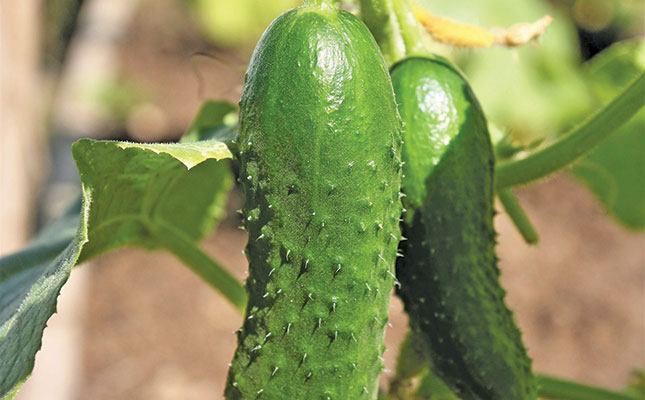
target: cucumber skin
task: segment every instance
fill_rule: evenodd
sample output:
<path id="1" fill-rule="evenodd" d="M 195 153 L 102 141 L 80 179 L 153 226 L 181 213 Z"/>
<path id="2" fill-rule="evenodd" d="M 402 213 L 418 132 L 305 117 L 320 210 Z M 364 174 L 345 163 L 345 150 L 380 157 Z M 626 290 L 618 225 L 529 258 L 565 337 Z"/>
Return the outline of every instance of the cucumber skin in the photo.
<path id="1" fill-rule="evenodd" d="M 388 72 L 377 46 L 366 27 L 355 16 L 339 10 L 303 7 L 288 11 L 273 22 L 259 42 L 248 69 L 240 105 L 240 174 L 244 197 L 243 215 L 249 240 L 245 251 L 250 264 L 247 285 L 249 301 L 243 326 L 238 333 L 238 346 L 230 369 L 225 394 L 228 399 L 375 399 L 377 395 L 377 379 L 383 367 L 384 331 L 388 318 L 389 299 L 394 279 L 394 266 L 400 234 L 401 125 Z"/>
<path id="2" fill-rule="evenodd" d="M 405 256 L 397 261 L 397 277 L 402 285 L 398 293 L 403 300 L 414 333 L 425 339 L 436 372 L 462 399 L 537 399 L 536 384 L 531 371 L 531 362 L 522 343 L 521 334 L 504 302 L 505 292 L 498 281 L 500 273 L 494 249 L 496 235 L 493 224 L 494 208 L 494 158 L 484 114 L 469 85 L 459 72 L 446 61 L 415 56 L 393 66 L 391 74 L 401 116 L 405 124 L 403 158 L 405 162 L 403 179 L 404 203 L 409 211 L 403 224 L 403 234 L 410 239 L 401 243 L 400 251 Z"/>

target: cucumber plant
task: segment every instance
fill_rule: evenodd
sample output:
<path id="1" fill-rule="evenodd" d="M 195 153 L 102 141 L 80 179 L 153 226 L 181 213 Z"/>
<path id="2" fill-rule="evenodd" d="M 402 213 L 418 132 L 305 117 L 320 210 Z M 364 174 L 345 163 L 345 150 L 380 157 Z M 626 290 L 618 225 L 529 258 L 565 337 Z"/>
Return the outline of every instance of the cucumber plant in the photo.
<path id="1" fill-rule="evenodd" d="M 592 118 L 557 141 L 520 160 L 507 159 L 496 167 L 486 120 L 472 90 L 461 73 L 447 61 L 428 53 L 408 0 L 360 0 L 362 20 L 338 8 L 333 0 L 311 0 L 279 17 L 266 31 L 255 50 L 248 70 L 237 123 L 233 104 L 208 101 L 180 144 L 142 144 L 82 139 L 71 148 L 81 176 L 82 200 L 23 251 L 0 259 L 0 397 L 13 398 L 31 371 L 45 325 L 55 309 L 58 294 L 76 263 L 125 245 L 170 251 L 246 314 L 224 393 L 230 399 L 374 399 L 379 395 L 378 378 L 383 367 L 384 333 L 391 290 L 395 285 L 410 317 L 411 333 L 402 350 L 389 399 L 534 399 L 539 395 L 546 398 L 635 399 L 639 394 L 613 392 L 533 375 L 520 334 L 504 301 L 494 249 L 493 197 L 496 192 L 521 212 L 508 189 L 554 173 L 584 155 L 638 112 L 644 106 L 645 76 L 642 71 L 624 91 Z M 245 288 L 199 248 L 199 241 L 219 220 L 231 177 L 225 160 L 234 158 L 239 162 L 250 274 Z M 418 376 L 422 382 L 413 394 L 404 386 Z M 191 193 L 190 207 L 186 207 L 186 193 Z"/>

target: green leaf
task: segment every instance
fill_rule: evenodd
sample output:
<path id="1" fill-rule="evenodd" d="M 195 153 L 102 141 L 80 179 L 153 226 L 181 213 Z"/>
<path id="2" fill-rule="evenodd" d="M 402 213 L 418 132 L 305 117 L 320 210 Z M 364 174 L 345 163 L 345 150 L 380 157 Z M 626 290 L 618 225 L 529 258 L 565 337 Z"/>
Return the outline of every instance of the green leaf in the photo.
<path id="1" fill-rule="evenodd" d="M 237 107 L 229 102 L 223 101 L 207 100 L 203 104 L 193 122 L 185 135 L 181 138 L 180 143 L 186 143 L 209 140 L 216 140 L 225 144 L 229 150 L 236 158 L 238 150 L 237 139 L 239 126 L 238 122 Z"/>
<path id="2" fill-rule="evenodd" d="M 81 139 L 72 146 L 72 152 L 80 173 L 85 193 L 93 199 L 88 227 L 88 242 L 81 255 L 82 260 L 121 246 L 137 246 L 153 249 L 159 246 L 152 233 L 158 225 L 170 225 L 195 242 L 201 239 L 212 227 L 213 222 L 223 214 L 227 190 L 232 183 L 227 164 L 216 160 L 232 157 L 224 143 L 214 140 L 182 144 L 140 144 L 110 141 L 100 141 Z"/>
<path id="3" fill-rule="evenodd" d="M 645 171 L 645 138 L 643 134 L 645 127 L 645 109 L 641 109 L 635 117 L 604 142 L 588 156 L 576 164 L 572 170 L 574 176 L 587 186 L 611 215 L 628 228 L 645 229 L 645 185 L 641 184 Z M 627 86 L 631 81 L 645 70 L 645 39 L 622 42 L 614 45 L 590 61 L 587 70 L 592 89 L 601 103 L 607 102 Z"/>
<path id="4" fill-rule="evenodd" d="M 78 204 L 30 243 L 26 249 L 0 259 L 0 398 L 13 398 L 33 368 L 35 356 L 41 345 L 41 337 L 47 321 L 55 311 L 58 294 L 76 263 L 120 246 L 135 246 L 166 249 L 184 261 L 198 274 L 218 290 L 240 310 L 245 306 L 246 294 L 240 283 L 198 247 L 198 242 L 223 214 L 226 195 L 232 180 L 227 164 L 221 160 L 232 158 L 226 144 L 217 139 L 176 144 L 141 144 L 83 139 L 73 144 L 73 153 L 81 177 L 83 198 L 82 207 Z"/>
<path id="5" fill-rule="evenodd" d="M 168 144 L 137 144 L 121 142 L 81 139 L 72 146 L 72 152 L 78 167 L 85 195 L 92 199 L 91 210 L 88 222 L 88 242 L 84 247 L 79 259 L 84 260 L 106 251 L 123 246 L 135 246 L 151 249 L 162 248 L 173 253 L 241 310 L 246 305 L 246 293 L 239 282 L 218 264 L 199 249 L 197 243 L 207 233 L 212 230 L 214 222 L 220 219 L 225 210 L 225 204 L 232 179 L 228 164 L 221 161 L 232 156 L 225 144 L 216 139 L 190 143 Z"/>
<path id="6" fill-rule="evenodd" d="M 23 250 L 0 259 L 0 397 L 9 399 L 13 398 L 22 384 L 30 374 L 33 368 L 35 355 L 41 346 L 41 336 L 47 321 L 56 310 L 56 300 L 61 288 L 67 280 L 86 240 L 86 227 L 87 203 L 84 203 L 82 217 L 79 224 L 79 204 L 75 205 L 60 219 L 49 228 L 44 231 Z"/>
<path id="7" fill-rule="evenodd" d="M 645 39 L 641 38 L 619 42 L 613 45 L 597 55 L 585 65 L 585 71 L 588 78 L 589 76 L 589 83 L 593 92 L 601 103 L 606 103 L 611 100 L 626 87 L 640 74 L 645 70 Z"/>
<path id="8" fill-rule="evenodd" d="M 217 139 L 226 143 L 232 141 L 236 135 L 232 128 L 237 122 L 237 117 L 235 114 L 237 107 L 228 102 L 224 101 L 206 100 L 203 104 L 191 125 L 180 141 L 182 143 L 194 142 L 211 139 Z"/>

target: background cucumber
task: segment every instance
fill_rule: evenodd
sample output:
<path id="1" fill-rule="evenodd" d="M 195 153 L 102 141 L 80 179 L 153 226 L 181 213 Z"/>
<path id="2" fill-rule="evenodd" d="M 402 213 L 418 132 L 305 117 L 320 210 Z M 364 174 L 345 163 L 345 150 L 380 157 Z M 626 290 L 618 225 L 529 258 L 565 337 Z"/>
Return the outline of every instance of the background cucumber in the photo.
<path id="1" fill-rule="evenodd" d="M 243 326 L 239 331 L 238 346 L 229 373 L 226 392 L 227 399 L 376 399 L 378 376 L 383 367 L 384 335 L 398 243 L 400 213 L 401 125 L 388 72 L 377 46 L 364 24 L 353 15 L 325 5 L 318 7 L 303 7 L 288 11 L 271 24 L 257 46 L 248 69 L 241 102 L 240 125 L 241 181 L 244 193 L 244 218 L 249 237 L 246 252 L 250 264 L 247 285 L 249 301 Z"/>
<path id="2" fill-rule="evenodd" d="M 505 292 L 499 284 L 499 272 L 494 248 L 496 236 L 493 225 L 493 183 L 494 159 L 485 118 L 479 104 L 466 81 L 447 61 L 420 57 L 404 59 L 393 67 L 391 74 L 401 116 L 405 124 L 403 158 L 405 163 L 403 189 L 407 196 L 403 201 L 408 210 L 402 232 L 409 239 L 400 245 L 404 257 L 397 262 L 397 275 L 402 285 L 398 293 L 403 299 L 413 333 L 424 338 L 437 374 L 463 399 L 535 399 L 537 395 L 531 364 L 521 340 L 521 334 L 504 302 Z"/>

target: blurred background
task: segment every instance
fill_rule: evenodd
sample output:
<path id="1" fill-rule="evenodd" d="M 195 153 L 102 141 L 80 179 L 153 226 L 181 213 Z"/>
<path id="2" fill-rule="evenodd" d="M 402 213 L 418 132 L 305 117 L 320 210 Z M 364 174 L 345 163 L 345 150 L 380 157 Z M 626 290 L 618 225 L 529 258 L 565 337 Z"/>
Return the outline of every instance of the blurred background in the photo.
<path id="1" fill-rule="evenodd" d="M 79 192 L 79 180 L 70 152 L 71 143 L 82 137 L 153 142 L 178 140 L 206 98 L 239 101 L 243 75 L 253 46 L 270 21 L 299 0 L 3 0 L 0 4 L 0 222 L 0 257 L 21 248 L 33 233 L 61 212 Z M 644 191 L 645 114 L 643 110 L 598 150 L 566 172 L 516 191 L 542 238 L 537 246 L 526 245 L 504 212 L 496 218 L 503 283 L 537 371 L 618 389 L 628 384 L 632 369 L 645 367 L 645 216 Z M 43 349 L 37 355 L 35 372 L 17 398 L 22 399 L 220 399 L 241 316 L 221 297 L 169 254 L 130 249 L 109 253 L 75 270 L 60 296 L 58 309 L 45 332 Z M 641 0 L 418 0 L 418 4 L 436 14 L 488 27 L 533 21 L 548 13 L 556 19 L 538 45 L 514 50 L 497 48 L 484 50 L 453 49 L 429 41 L 432 50 L 450 57 L 466 72 L 494 128 L 495 139 L 516 152 L 566 131 L 620 92 L 625 83 L 645 68 L 645 46 L 640 38 L 645 31 L 645 3 Z M 236 188 L 230 195 L 228 218 L 202 246 L 241 280 L 248 266 L 242 252 L 246 239 L 234 210 L 240 208 L 240 193 Z M 390 370 L 408 322 L 397 299 L 393 300 L 386 358 Z"/>

